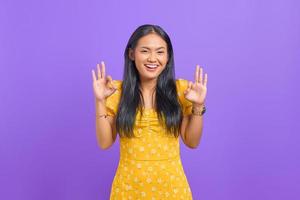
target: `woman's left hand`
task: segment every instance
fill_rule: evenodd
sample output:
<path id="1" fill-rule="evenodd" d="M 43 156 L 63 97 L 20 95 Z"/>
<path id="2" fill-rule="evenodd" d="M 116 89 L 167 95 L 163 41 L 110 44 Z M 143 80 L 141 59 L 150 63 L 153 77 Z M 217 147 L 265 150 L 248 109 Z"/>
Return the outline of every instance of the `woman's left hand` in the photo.
<path id="1" fill-rule="evenodd" d="M 196 67 L 195 78 L 195 83 L 194 83 L 190 81 L 188 85 L 188 87 L 184 92 L 185 98 L 191 102 L 196 105 L 203 105 L 206 97 L 207 89 L 207 74 L 206 72 L 203 80 L 203 68 L 200 68 L 198 64 Z"/>

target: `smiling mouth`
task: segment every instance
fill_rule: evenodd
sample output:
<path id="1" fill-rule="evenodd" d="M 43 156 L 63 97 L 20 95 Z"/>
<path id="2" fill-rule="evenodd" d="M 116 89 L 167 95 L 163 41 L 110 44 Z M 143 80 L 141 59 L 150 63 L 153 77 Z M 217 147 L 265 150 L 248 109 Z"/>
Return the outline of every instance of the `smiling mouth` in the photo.
<path id="1" fill-rule="evenodd" d="M 150 69 L 155 69 L 159 66 L 156 64 L 147 64 L 143 65 Z"/>

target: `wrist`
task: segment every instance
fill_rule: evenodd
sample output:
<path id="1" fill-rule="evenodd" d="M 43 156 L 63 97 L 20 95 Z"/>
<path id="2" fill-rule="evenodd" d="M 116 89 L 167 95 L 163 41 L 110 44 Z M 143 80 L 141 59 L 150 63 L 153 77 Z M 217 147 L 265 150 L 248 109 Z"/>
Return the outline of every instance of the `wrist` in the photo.
<path id="1" fill-rule="evenodd" d="M 104 100 L 105 101 L 101 100 L 95 99 L 96 112 L 99 113 L 105 113 L 106 111 L 106 101 Z"/>
<path id="2" fill-rule="evenodd" d="M 102 104 L 105 105 L 106 99 L 101 99 L 101 100 L 97 98 L 95 98 L 95 102 L 98 104 Z"/>
<path id="3" fill-rule="evenodd" d="M 205 103 L 199 104 L 197 104 L 193 103 L 192 112 L 193 116 L 194 115 L 202 116 L 206 111 L 206 108 L 204 104 Z"/>
<path id="4" fill-rule="evenodd" d="M 203 109 L 203 107 L 205 107 L 204 101 L 203 103 L 194 103 L 193 102 L 192 107 L 198 110 L 199 109 Z"/>

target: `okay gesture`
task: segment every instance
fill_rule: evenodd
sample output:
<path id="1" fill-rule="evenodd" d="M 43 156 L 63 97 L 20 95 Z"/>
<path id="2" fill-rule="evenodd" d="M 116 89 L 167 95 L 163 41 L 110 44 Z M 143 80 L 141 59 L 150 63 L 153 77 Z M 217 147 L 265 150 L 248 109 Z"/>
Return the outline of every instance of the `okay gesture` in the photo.
<path id="1" fill-rule="evenodd" d="M 203 105 L 206 97 L 207 91 L 207 81 L 208 77 L 206 72 L 203 80 L 203 69 L 199 67 L 199 65 L 196 66 L 195 77 L 195 83 L 189 81 L 187 89 L 184 92 L 185 98 L 191 102 L 196 105 Z"/>

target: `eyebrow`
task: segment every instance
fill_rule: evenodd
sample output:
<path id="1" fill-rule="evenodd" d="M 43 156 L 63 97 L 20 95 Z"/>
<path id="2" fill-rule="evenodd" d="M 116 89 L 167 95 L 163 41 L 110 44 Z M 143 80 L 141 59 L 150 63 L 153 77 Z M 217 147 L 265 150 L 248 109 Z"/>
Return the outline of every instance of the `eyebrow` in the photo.
<path id="1" fill-rule="evenodd" d="M 151 48 L 143 46 L 141 48 L 149 49 Z M 155 50 L 161 49 L 166 47 L 159 47 Z"/>

